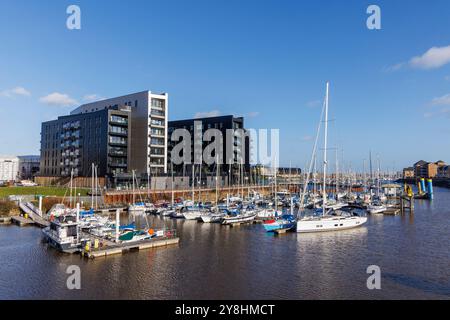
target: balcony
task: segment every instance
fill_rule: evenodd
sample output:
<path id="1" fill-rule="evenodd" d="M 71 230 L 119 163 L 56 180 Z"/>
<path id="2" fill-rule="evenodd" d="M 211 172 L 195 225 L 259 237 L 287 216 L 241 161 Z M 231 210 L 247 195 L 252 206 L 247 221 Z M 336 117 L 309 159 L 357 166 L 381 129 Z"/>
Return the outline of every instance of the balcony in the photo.
<path id="1" fill-rule="evenodd" d="M 127 163 L 119 162 L 115 162 L 113 161 L 108 163 L 108 166 L 118 168 L 125 168 L 127 167 Z"/>
<path id="2" fill-rule="evenodd" d="M 122 126 L 128 126 L 128 119 L 121 117 L 115 116 L 111 116 L 108 123 Z"/>
<path id="3" fill-rule="evenodd" d="M 150 117 L 162 118 L 163 120 L 165 117 L 165 112 L 161 110 L 158 110 L 152 109 L 150 113 Z"/>
<path id="4" fill-rule="evenodd" d="M 108 154 L 109 156 L 114 157 L 127 157 L 127 153 L 126 152 L 114 151 L 109 151 Z"/>

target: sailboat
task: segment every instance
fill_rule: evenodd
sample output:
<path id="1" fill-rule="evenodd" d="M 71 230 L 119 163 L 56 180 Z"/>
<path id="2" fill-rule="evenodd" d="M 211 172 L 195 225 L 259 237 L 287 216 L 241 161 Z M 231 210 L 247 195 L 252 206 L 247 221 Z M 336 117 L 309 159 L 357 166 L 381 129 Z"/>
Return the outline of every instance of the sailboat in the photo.
<path id="1" fill-rule="evenodd" d="M 325 119 L 324 120 L 324 127 L 323 172 L 323 188 L 322 192 L 323 200 L 321 213 L 318 215 L 310 216 L 306 216 L 298 219 L 296 228 L 297 232 L 302 233 L 330 231 L 334 231 L 358 227 L 367 222 L 367 217 L 360 216 L 339 210 L 327 209 L 327 195 L 326 191 L 327 177 L 327 156 L 328 122 L 329 90 L 329 81 L 326 84 L 326 92 L 324 108 Z M 313 151 L 313 155 L 314 157 L 316 146 L 316 142 Z M 319 127 L 317 134 L 320 132 L 320 122 Z"/>
<path id="2" fill-rule="evenodd" d="M 205 223 L 209 223 L 220 222 L 225 215 L 222 211 L 221 213 L 220 211 L 218 199 L 219 195 L 219 166 L 218 155 L 216 152 L 216 178 L 215 176 L 216 183 L 215 192 L 216 190 L 215 201 L 215 207 L 214 211 L 202 214 L 201 216 L 201 220 Z"/>
<path id="3" fill-rule="evenodd" d="M 186 220 L 197 220 L 201 219 L 202 212 L 199 210 L 199 206 L 195 206 L 195 200 L 194 202 L 195 192 L 195 166 L 193 163 L 192 168 L 192 206 L 188 206 L 186 207 L 186 211 L 183 212 L 183 215 Z M 199 193 L 199 197 L 200 199 L 200 195 Z"/>

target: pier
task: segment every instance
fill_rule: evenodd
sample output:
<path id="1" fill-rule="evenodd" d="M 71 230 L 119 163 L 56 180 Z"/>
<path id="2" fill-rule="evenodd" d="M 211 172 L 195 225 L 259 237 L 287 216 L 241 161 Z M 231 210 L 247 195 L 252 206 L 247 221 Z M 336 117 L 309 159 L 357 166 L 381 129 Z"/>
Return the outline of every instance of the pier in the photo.
<path id="1" fill-rule="evenodd" d="M 111 242 L 108 242 L 112 244 L 105 247 L 101 247 L 96 249 L 92 249 L 82 251 L 82 256 L 93 259 L 100 257 L 104 257 L 112 255 L 123 254 L 127 252 L 143 250 L 152 248 L 169 246 L 170 245 L 176 245 L 180 242 L 178 236 L 173 238 L 169 238 L 157 240 L 150 239 L 133 243 L 118 244 Z"/>

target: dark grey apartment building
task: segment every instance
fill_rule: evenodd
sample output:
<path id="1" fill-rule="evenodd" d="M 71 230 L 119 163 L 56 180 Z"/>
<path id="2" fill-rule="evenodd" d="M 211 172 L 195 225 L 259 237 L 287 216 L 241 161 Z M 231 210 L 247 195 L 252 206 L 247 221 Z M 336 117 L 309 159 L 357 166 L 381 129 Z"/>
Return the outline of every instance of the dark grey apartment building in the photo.
<path id="1" fill-rule="evenodd" d="M 70 176 L 72 169 L 75 176 L 90 176 L 92 172 L 92 163 L 98 166 L 97 173 L 99 177 L 111 176 L 128 171 L 129 156 L 130 126 L 130 106 L 115 106 L 96 111 L 62 116 L 55 120 L 42 123 L 41 134 L 41 152 L 40 175 L 49 177 Z"/>
<path id="2" fill-rule="evenodd" d="M 191 159 L 195 161 L 194 157 L 195 139 L 201 142 L 201 149 L 203 150 L 209 144 L 214 141 L 214 137 L 211 141 L 203 141 L 201 136 L 209 129 L 218 129 L 222 134 L 223 140 L 222 147 L 219 151 L 224 162 L 220 166 L 220 175 L 225 177 L 229 176 L 232 182 L 238 181 L 240 174 L 244 173 L 248 174 L 250 167 L 250 138 L 246 135 L 246 131 L 244 127 L 244 118 L 231 115 L 224 116 L 201 118 L 173 121 L 169 121 L 168 126 L 168 135 L 169 141 L 168 146 L 168 169 L 171 165 L 171 152 L 173 148 L 177 143 L 171 140 L 173 132 L 177 129 L 185 129 L 190 132 L 191 140 Z M 189 162 L 175 165 L 173 165 L 175 175 L 190 175 L 192 166 Z M 206 165 L 203 161 L 202 166 L 202 172 L 208 175 L 215 173 L 215 165 Z M 242 156 L 243 165 L 239 165 L 238 156 Z M 227 159 L 227 155 L 232 155 L 234 159 Z M 232 135 L 230 136 L 227 130 L 231 130 Z M 197 138 L 194 137 L 197 133 Z"/>

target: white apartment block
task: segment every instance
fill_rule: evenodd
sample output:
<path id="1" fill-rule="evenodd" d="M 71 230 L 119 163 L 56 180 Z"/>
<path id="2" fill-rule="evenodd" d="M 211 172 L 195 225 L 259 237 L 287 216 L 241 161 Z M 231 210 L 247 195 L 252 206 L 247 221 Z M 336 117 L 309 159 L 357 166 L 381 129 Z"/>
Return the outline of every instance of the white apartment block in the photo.
<path id="1" fill-rule="evenodd" d="M 5 182 L 11 181 L 15 181 L 18 179 L 19 171 L 19 158 L 14 156 L 0 156 L 0 181 Z"/>
<path id="2" fill-rule="evenodd" d="M 120 106 L 126 106 L 131 108 L 131 126 L 129 152 L 129 170 L 136 170 L 137 173 L 146 173 L 152 175 L 163 173 L 167 173 L 167 167 L 168 103 L 168 93 L 157 94 L 150 91 L 144 91 L 127 95 L 89 103 L 82 105 L 71 112 L 71 114 L 87 113 Z"/>

